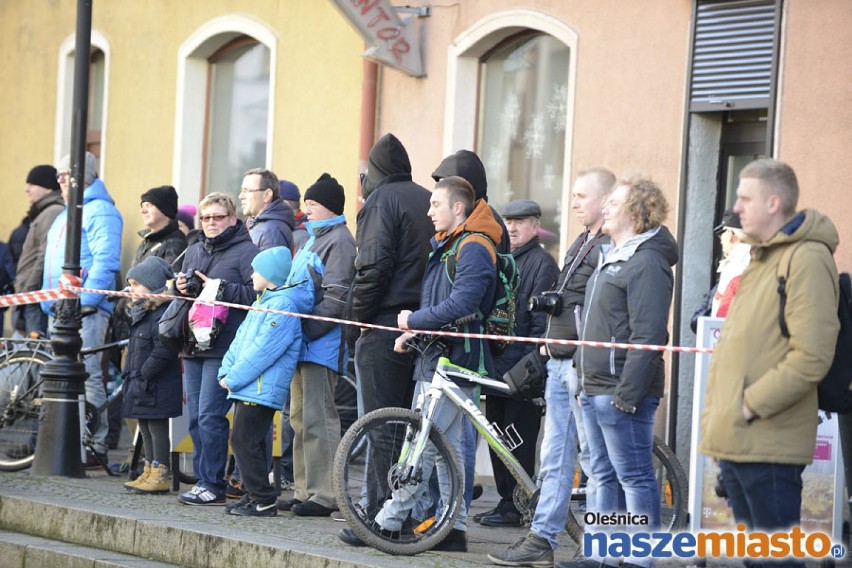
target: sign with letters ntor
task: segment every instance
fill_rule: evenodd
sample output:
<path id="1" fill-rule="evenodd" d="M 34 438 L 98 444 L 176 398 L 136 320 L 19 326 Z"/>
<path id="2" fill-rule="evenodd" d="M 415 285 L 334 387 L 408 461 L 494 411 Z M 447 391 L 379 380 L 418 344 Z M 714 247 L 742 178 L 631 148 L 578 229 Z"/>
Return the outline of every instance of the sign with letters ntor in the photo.
<path id="1" fill-rule="evenodd" d="M 410 20 L 402 21 L 397 14 L 397 10 L 389 0 L 333 0 L 334 3 L 358 31 L 370 47 L 362 54 L 366 57 L 399 69 L 415 77 L 425 76 L 416 28 L 410 24 Z"/>

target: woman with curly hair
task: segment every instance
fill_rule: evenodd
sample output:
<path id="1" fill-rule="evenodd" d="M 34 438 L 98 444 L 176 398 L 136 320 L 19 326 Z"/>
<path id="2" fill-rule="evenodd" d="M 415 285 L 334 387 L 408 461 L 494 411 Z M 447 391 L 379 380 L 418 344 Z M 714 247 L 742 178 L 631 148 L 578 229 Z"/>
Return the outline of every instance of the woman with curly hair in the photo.
<path id="1" fill-rule="evenodd" d="M 594 503 L 587 503 L 588 510 L 604 514 L 625 512 L 645 517 L 647 524 L 642 530 L 660 528 L 660 502 L 652 461 L 654 416 L 664 391 L 664 364 L 661 352 L 595 347 L 579 347 L 577 358 L 582 384 L 581 406 L 590 449 L 591 475 L 598 483 Z M 612 244 L 602 246 L 599 263 L 586 288 L 585 313 L 580 336 L 581 340 L 646 345 L 665 345 L 668 341 L 668 323 L 673 284 L 672 266 L 678 261 L 677 243 L 663 223 L 669 208 L 663 193 L 654 182 L 646 178 L 621 179 L 605 202 L 603 232 L 610 236 Z M 649 558 L 625 558 L 625 566 L 648 566 Z M 619 565 L 617 558 L 593 558 L 589 560 Z"/>

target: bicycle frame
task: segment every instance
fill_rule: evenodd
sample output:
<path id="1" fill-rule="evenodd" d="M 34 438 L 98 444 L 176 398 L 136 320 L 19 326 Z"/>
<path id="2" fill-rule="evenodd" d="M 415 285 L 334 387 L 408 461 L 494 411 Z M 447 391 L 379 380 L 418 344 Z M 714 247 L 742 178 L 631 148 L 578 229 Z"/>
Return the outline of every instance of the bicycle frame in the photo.
<path id="1" fill-rule="evenodd" d="M 529 497 L 537 490 L 537 486 L 511 452 L 523 442 L 512 424 L 502 430 L 495 424 L 489 423 L 475 402 L 466 397 L 459 388 L 451 379 L 456 378 L 465 380 L 497 390 L 508 393 L 508 387 L 505 383 L 486 378 L 472 371 L 454 364 L 444 355 L 439 360 L 429 388 L 417 401 L 415 410 L 421 414 L 421 421 L 415 439 L 414 432 L 408 432 L 399 459 L 399 465 L 407 464 L 401 478 L 407 480 L 420 469 L 423 450 L 428 440 L 437 406 L 444 397 L 466 415 L 488 444 L 497 454 Z"/>

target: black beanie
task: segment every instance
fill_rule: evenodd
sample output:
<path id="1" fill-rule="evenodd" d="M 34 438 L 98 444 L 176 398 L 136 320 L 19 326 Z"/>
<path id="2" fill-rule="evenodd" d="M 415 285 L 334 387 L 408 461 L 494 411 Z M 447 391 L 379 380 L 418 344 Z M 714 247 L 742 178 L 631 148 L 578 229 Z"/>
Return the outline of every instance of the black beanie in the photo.
<path id="1" fill-rule="evenodd" d="M 175 219 L 177 214 L 178 202 L 178 196 L 174 187 L 166 185 L 158 187 L 152 188 L 141 195 L 140 202 L 148 202 L 156 206 L 164 215 L 170 219 Z"/>
<path id="2" fill-rule="evenodd" d="M 323 173 L 315 183 L 308 188 L 304 195 L 304 201 L 312 200 L 317 202 L 336 214 L 340 215 L 343 213 L 345 201 L 345 194 L 343 188 L 334 177 L 327 173 Z"/>
<path id="3" fill-rule="evenodd" d="M 26 183 L 40 186 L 41 187 L 55 191 L 59 191 L 61 189 L 57 180 L 57 171 L 52 165 L 38 165 L 31 169 L 26 178 Z"/>

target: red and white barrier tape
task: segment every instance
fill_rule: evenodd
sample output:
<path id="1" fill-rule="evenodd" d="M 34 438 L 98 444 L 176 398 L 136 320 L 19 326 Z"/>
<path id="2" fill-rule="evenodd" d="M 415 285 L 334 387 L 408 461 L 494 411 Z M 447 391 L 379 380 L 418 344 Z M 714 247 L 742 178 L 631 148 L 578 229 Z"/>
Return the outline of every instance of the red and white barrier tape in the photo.
<path id="1" fill-rule="evenodd" d="M 340 324 L 388 331 L 438 335 L 462 338 L 471 338 L 542 344 L 549 344 L 650 351 L 689 353 L 713 353 L 711 348 L 685 347 L 662 345 L 646 345 L 623 343 L 503 336 L 484 334 L 438 331 L 403 330 L 399 328 L 314 315 L 297 313 L 219 301 L 204 303 L 242 310 L 251 310 Z M 54 289 L 0 296 L 0 307 L 20 305 L 59 299 L 63 297 L 74 297 L 80 293 L 95 293 L 137 299 L 151 299 L 178 300 L 196 302 L 194 299 L 166 294 L 142 294 L 120 291 L 110 291 L 80 287 L 63 281 L 58 289 Z"/>

